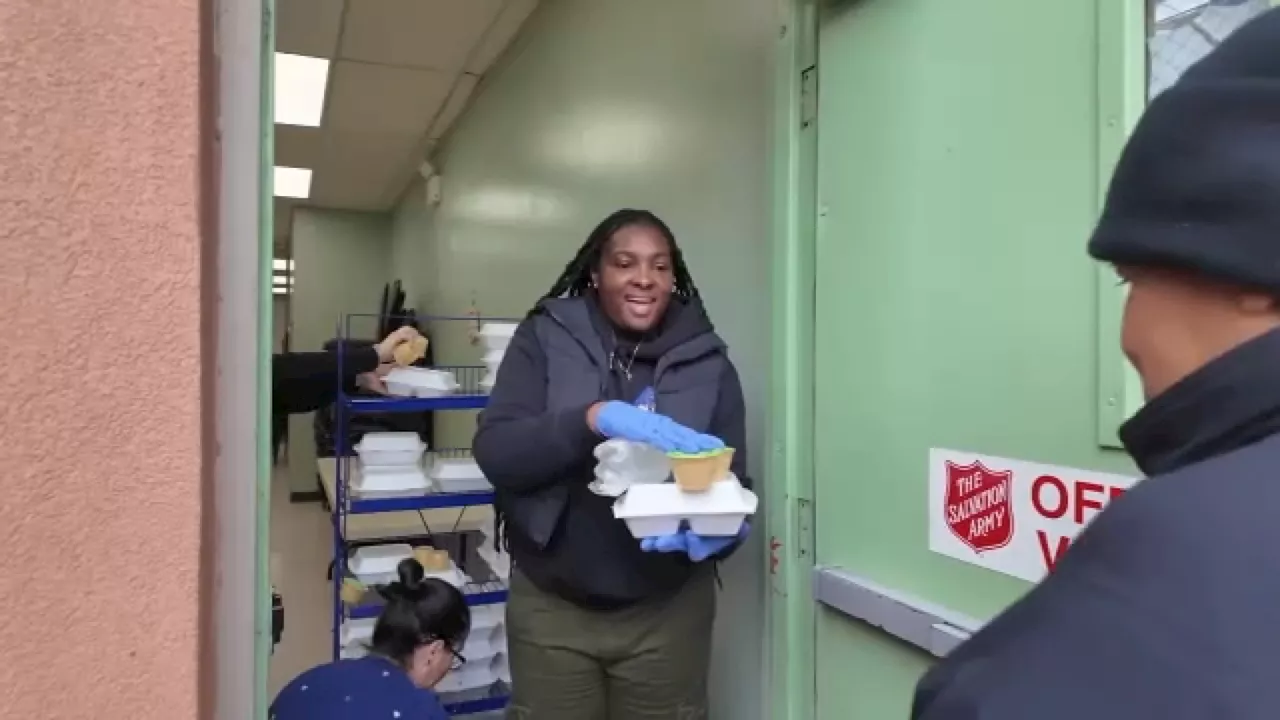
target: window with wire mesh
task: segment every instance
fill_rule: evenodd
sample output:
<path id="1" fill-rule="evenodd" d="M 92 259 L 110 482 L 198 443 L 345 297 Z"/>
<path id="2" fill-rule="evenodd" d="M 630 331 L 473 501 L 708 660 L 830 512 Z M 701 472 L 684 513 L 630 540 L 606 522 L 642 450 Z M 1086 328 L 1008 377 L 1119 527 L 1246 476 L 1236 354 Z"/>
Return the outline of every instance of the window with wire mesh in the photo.
<path id="1" fill-rule="evenodd" d="M 1270 0 L 1148 0 L 1148 98 L 1153 98 L 1174 83 L 1185 70 L 1209 52 L 1231 33 L 1254 17 L 1271 7 Z"/>

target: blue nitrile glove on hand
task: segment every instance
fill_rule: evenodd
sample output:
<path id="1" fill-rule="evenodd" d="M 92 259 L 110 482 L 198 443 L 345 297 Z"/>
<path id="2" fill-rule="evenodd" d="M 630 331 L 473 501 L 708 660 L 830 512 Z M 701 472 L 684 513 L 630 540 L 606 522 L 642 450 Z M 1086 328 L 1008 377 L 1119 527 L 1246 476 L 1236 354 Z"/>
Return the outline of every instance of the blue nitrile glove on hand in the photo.
<path id="1" fill-rule="evenodd" d="M 616 438 L 649 444 L 662 452 L 699 453 L 721 448 L 725 445 L 719 438 L 697 432 L 676 422 L 668 417 L 644 410 L 628 403 L 617 401 L 609 401 L 600 406 L 595 421 L 597 431 L 607 438 Z"/>
<path id="2" fill-rule="evenodd" d="M 705 537 L 694 533 L 684 524 L 676 534 L 663 536 L 642 538 L 640 547 L 647 552 L 685 552 L 693 562 L 701 562 L 721 552 L 732 545 L 746 538 L 750 530 L 749 522 L 744 522 L 736 536 L 716 537 Z"/>

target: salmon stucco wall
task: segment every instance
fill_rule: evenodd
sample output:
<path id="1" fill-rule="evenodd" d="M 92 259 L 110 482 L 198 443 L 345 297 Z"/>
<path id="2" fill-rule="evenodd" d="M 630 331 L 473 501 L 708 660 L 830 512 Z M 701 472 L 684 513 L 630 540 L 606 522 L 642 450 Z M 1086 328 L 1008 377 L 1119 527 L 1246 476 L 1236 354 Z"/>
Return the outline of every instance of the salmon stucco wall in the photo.
<path id="1" fill-rule="evenodd" d="M 0 394 L 0 683 L 0 718 L 197 718 L 202 443 L 201 266 L 199 119 L 200 3 L 196 0 L 0 0 Z"/>

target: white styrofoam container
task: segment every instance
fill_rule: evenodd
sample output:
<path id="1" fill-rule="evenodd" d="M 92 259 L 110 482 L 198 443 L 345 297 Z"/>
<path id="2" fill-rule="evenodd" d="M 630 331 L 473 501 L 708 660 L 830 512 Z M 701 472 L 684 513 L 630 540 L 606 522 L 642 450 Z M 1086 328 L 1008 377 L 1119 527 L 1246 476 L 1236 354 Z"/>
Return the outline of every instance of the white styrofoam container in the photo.
<path id="1" fill-rule="evenodd" d="M 416 465 L 427 447 L 416 432 L 369 432 L 364 435 L 354 448 L 365 467 L 385 466 L 407 466 Z"/>
<path id="2" fill-rule="evenodd" d="M 488 349 L 482 358 L 482 363 L 486 366 L 492 368 L 496 368 L 503 360 L 505 353 L 505 347 L 496 350 Z"/>
<path id="3" fill-rule="evenodd" d="M 363 654 L 365 644 L 371 642 L 377 618 L 362 618 L 360 619 L 348 619 L 343 622 L 340 633 L 340 645 L 344 650 L 350 647 L 359 647 Z"/>
<path id="4" fill-rule="evenodd" d="M 425 492 L 431 488 L 431 482 L 416 464 L 406 467 L 384 467 L 375 472 L 369 472 L 365 467 L 357 467 L 351 478 L 351 486 L 354 492 L 365 495 L 383 493 Z"/>
<path id="5" fill-rule="evenodd" d="M 456 692 L 487 687 L 509 675 L 504 653 L 490 658 L 473 662 L 469 661 L 456 670 L 451 671 L 435 686 L 434 691 L 441 693 Z"/>
<path id="6" fill-rule="evenodd" d="M 456 565 L 451 565 L 448 570 L 441 570 L 437 573 L 426 573 L 426 577 L 439 579 L 460 589 L 472 580 Z M 356 579 L 368 587 L 372 585 L 389 585 L 400 579 L 394 568 L 387 573 L 361 573 L 352 568 L 352 573 L 356 574 Z"/>
<path id="7" fill-rule="evenodd" d="M 507 647 L 505 626 L 500 625 L 486 629 L 472 628 L 463 648 L 462 653 L 469 663 L 493 657 L 498 654 L 506 652 Z"/>
<path id="8" fill-rule="evenodd" d="M 672 534 L 678 531 L 682 522 L 687 521 L 692 532 L 705 536 L 732 536 L 738 533 L 745 518 L 755 513 L 758 505 L 758 497 L 743 486 L 732 473 L 728 478 L 715 482 L 706 493 L 686 493 L 673 483 L 633 485 L 615 502 L 613 508 L 615 517 L 625 521 L 634 537 L 641 538 Z"/>
<path id="9" fill-rule="evenodd" d="M 396 570 L 399 562 L 413 556 L 413 548 L 408 544 L 385 544 L 359 547 L 354 553 L 349 565 L 352 573 L 365 585 L 387 584 L 398 579 Z"/>
<path id="10" fill-rule="evenodd" d="M 504 624 L 506 603 L 497 603 L 471 607 L 471 631 L 474 632 L 491 630 Z"/>
<path id="11" fill-rule="evenodd" d="M 468 458 L 436 458 L 430 471 L 430 478 L 440 492 L 464 492 L 481 491 L 492 489 L 492 485 L 487 480 L 474 459 Z"/>
<path id="12" fill-rule="evenodd" d="M 512 322 L 488 322 L 481 326 L 479 333 L 481 339 L 487 342 L 494 341 L 500 342 L 503 341 L 509 342 L 518 327 L 518 323 Z"/>
<path id="13" fill-rule="evenodd" d="M 398 396 L 417 397 L 433 397 L 455 393 L 459 387 L 455 375 L 451 372 L 426 368 L 408 367 L 397 367 L 389 372 L 383 379 L 389 394 Z"/>

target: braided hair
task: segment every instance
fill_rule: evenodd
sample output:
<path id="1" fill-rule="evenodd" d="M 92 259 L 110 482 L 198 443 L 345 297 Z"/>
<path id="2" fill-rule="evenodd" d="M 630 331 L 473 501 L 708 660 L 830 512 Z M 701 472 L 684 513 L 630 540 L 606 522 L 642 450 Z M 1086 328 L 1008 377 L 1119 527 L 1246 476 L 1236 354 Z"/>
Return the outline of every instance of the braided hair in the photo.
<path id="1" fill-rule="evenodd" d="M 670 228 L 650 211 L 633 209 L 621 209 L 608 216 L 595 227 L 556 281 L 542 299 L 581 296 L 591 285 L 593 272 L 600 268 L 605 248 L 616 232 L 634 226 L 647 226 L 656 230 L 667 240 L 670 249 L 674 278 L 674 294 L 684 298 L 699 298 L 699 292 L 684 261 L 682 253 Z"/>

